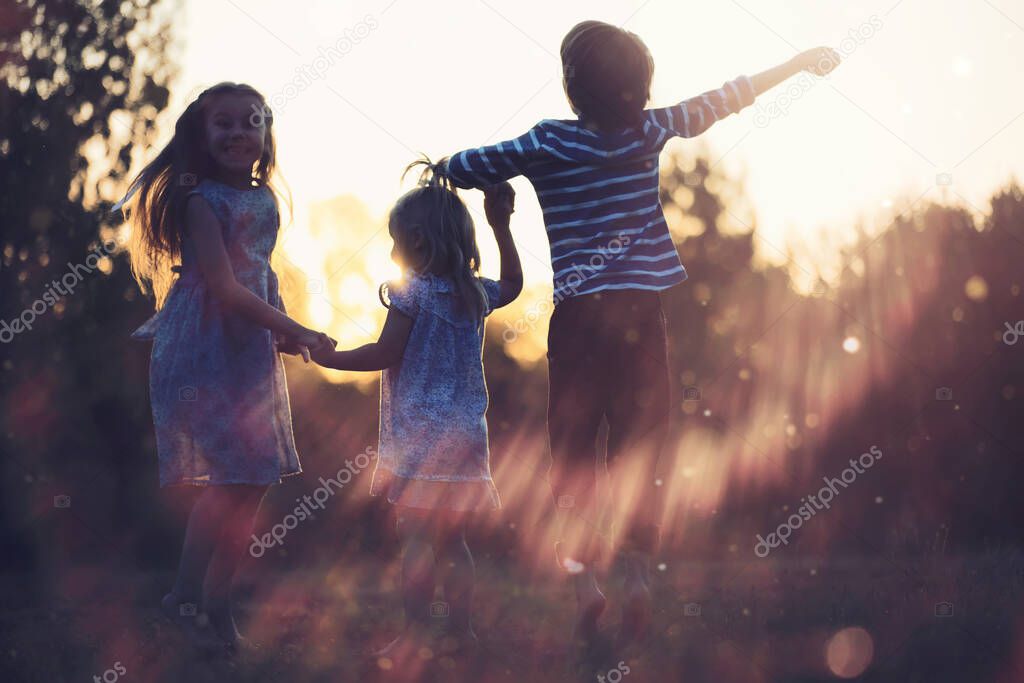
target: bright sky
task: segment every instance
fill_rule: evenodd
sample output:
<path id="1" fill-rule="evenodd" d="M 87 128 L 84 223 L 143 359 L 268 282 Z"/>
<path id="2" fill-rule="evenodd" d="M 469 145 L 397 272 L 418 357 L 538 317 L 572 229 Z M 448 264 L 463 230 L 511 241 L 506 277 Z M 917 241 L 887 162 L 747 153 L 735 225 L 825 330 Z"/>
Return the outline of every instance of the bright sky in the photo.
<path id="1" fill-rule="evenodd" d="M 728 172 L 746 177 L 746 190 L 758 216 L 763 257 L 777 260 L 776 248 L 794 245 L 806 263 L 824 259 L 852 235 L 852 224 L 861 217 L 874 227 L 918 197 L 961 201 L 956 194 L 984 209 L 990 192 L 1023 166 L 1024 135 L 1024 89 L 1017 87 L 1024 58 L 1024 6 L 1012 0 L 765 1 L 624 0 L 548 1 L 449 0 L 429 3 L 406 0 L 272 2 L 268 0 L 189 0 L 179 32 L 184 70 L 171 108 L 175 117 L 200 88 L 222 80 L 246 81 L 264 92 L 275 110 L 280 166 L 295 196 L 297 239 L 284 248 L 299 263 L 317 246 L 306 230 L 313 202 L 354 194 L 378 220 L 403 189 L 397 178 L 420 150 L 434 157 L 521 134 L 540 119 L 571 116 L 561 88 L 558 48 L 565 31 L 584 18 L 623 24 L 646 40 L 656 62 L 652 105 L 666 105 L 782 62 L 801 49 L 826 44 L 846 54 L 846 62 L 829 80 L 820 80 L 787 104 L 784 85 L 762 97 L 760 103 L 777 103 L 786 113 L 766 121 L 756 107 L 718 124 L 698 141 L 672 142 L 695 151 L 705 144 Z M 539 208 L 528 183 L 520 178 L 515 228 L 529 281 L 542 282 L 551 277 Z M 373 237 L 371 273 L 387 273 L 387 231 Z M 496 275 L 494 241 L 481 237 L 486 273 Z M 939 174 L 951 173 L 952 185 L 936 186 Z M 345 240 L 346 224 L 337 224 L 338 239 Z M 479 210 L 479 198 L 470 193 L 470 204 Z"/>

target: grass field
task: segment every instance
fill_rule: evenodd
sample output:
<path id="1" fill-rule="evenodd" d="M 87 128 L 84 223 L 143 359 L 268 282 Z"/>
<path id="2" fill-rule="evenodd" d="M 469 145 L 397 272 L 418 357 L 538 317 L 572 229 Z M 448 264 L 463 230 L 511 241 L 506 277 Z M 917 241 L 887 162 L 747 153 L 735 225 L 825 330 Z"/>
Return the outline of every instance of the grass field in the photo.
<path id="1" fill-rule="evenodd" d="M 260 654 L 240 660 L 202 659 L 192 653 L 179 633 L 160 616 L 156 603 L 171 577 L 160 575 L 113 575 L 107 571 L 83 569 L 55 578 L 63 593 L 42 607 L 18 588 L 28 577 L 6 577 L 2 632 L 5 682 L 100 681 L 202 683 L 233 681 L 316 683 L 356 681 L 527 681 L 534 683 L 581 681 L 763 683 L 811 683 L 840 680 L 862 670 L 853 680 L 887 683 L 929 682 L 1012 683 L 1024 680 L 1024 621 L 1020 614 L 1024 584 L 1024 556 L 1018 551 L 1003 550 L 970 557 L 910 561 L 906 558 L 848 558 L 826 562 L 765 560 L 753 562 L 667 564 L 657 572 L 653 635 L 642 648 L 624 653 L 607 649 L 571 667 L 563 651 L 572 611 L 571 593 L 565 580 L 528 579 L 481 559 L 475 626 L 482 640 L 481 652 L 472 658 L 446 656 L 444 640 L 403 660 L 375 659 L 365 653 L 388 642 L 401 626 L 401 605 L 393 590 L 397 577 L 394 562 L 343 563 L 317 571 L 305 570 L 247 580 L 240 596 L 243 629 L 263 646 Z M 610 606 L 604 620 L 610 635 L 617 618 L 617 571 L 607 580 Z"/>

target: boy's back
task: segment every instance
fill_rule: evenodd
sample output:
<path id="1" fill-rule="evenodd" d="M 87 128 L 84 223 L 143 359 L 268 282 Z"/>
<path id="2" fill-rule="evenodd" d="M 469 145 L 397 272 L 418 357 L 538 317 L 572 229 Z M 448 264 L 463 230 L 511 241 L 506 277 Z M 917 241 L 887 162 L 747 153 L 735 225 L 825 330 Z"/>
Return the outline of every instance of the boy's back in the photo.
<path id="1" fill-rule="evenodd" d="M 543 120 L 521 137 L 491 146 L 458 152 L 448 161 L 448 173 L 455 185 L 465 188 L 487 186 L 518 175 L 525 175 L 535 187 L 542 208 L 551 250 L 555 300 L 604 290 L 621 289 L 663 290 L 686 279 L 659 202 L 659 155 L 665 143 L 674 136 L 692 137 L 706 130 L 712 123 L 753 103 L 754 91 L 749 78 L 741 77 L 714 90 L 671 107 L 645 110 L 639 124 L 607 132 L 583 120 Z"/>

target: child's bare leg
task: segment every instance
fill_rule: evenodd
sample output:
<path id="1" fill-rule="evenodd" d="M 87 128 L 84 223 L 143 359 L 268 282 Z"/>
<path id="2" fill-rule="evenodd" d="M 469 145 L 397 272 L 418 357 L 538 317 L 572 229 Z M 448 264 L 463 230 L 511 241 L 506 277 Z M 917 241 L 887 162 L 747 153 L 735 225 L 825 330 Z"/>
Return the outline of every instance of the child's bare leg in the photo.
<path id="1" fill-rule="evenodd" d="M 646 467 L 640 454 L 652 447 L 648 444 L 636 448 L 633 452 L 636 457 L 635 468 L 616 467 L 613 476 L 616 491 L 615 500 L 623 504 L 626 510 L 619 510 L 619 543 L 625 571 L 622 616 L 618 637 L 620 646 L 646 638 L 650 626 L 652 610 L 651 587 L 651 564 L 659 542 L 660 530 L 660 489 L 654 485 L 655 477 L 654 469 Z"/>
<path id="2" fill-rule="evenodd" d="M 598 621 L 606 606 L 606 599 L 598 584 L 596 568 L 600 544 L 595 496 L 596 481 L 595 468 L 596 452 L 594 445 L 600 415 L 595 413 L 581 418 L 572 412 L 580 406 L 579 392 L 564 378 L 560 378 L 557 366 L 552 362 L 551 367 L 553 392 L 549 406 L 549 429 L 551 441 L 552 461 L 549 476 L 554 506 L 553 521 L 557 539 L 556 558 L 562 570 L 571 575 L 577 601 L 577 611 L 573 632 L 574 637 L 590 640 L 598 633 Z M 561 385 L 561 390 L 555 395 L 554 386 Z"/>
<path id="3" fill-rule="evenodd" d="M 204 608 L 217 632 L 227 641 L 235 645 L 241 645 L 245 642 L 238 630 L 232 613 L 231 596 L 234 579 L 248 543 L 256 516 L 267 489 L 261 486 L 234 485 L 229 487 L 230 508 L 222 521 L 221 533 L 206 572 L 204 584 Z"/>
<path id="4" fill-rule="evenodd" d="M 607 605 L 607 600 L 598 583 L 598 565 L 603 545 L 593 492 L 594 482 L 593 463 L 586 467 L 577 468 L 572 474 L 552 469 L 551 476 L 555 505 L 554 519 L 559 540 L 556 547 L 556 557 L 561 568 L 570 575 L 576 598 L 577 610 L 573 625 L 573 641 L 594 642 L 599 633 L 598 622 Z"/>
<path id="5" fill-rule="evenodd" d="M 577 613 L 574 630 L 574 637 L 588 641 L 593 640 L 598 634 L 598 621 L 606 606 L 607 601 L 598 584 L 596 572 L 593 568 L 588 568 L 573 577 L 573 581 L 577 602 Z"/>
<path id="6" fill-rule="evenodd" d="M 645 638 L 650 625 L 652 610 L 651 585 L 651 563 L 656 548 L 659 531 L 657 526 L 645 511 L 635 510 L 620 511 L 617 538 L 624 569 L 623 593 L 621 622 L 617 637 L 621 646 Z M 647 507 L 647 502 L 634 501 L 635 505 Z"/>
<path id="7" fill-rule="evenodd" d="M 434 556 L 430 521 L 426 512 L 402 507 L 398 513 L 398 531 L 402 544 L 403 555 L 402 562 L 402 591 L 407 627 L 424 626 L 429 623 L 430 607 L 435 592 Z"/>
<path id="8" fill-rule="evenodd" d="M 601 538 L 588 518 L 571 517 L 566 523 L 559 549 L 563 567 L 571 576 L 577 603 L 577 610 L 573 632 L 574 639 L 590 642 L 598 636 L 598 622 L 607 605 L 607 600 L 598 583 L 597 565 L 600 554 Z"/>
<path id="9" fill-rule="evenodd" d="M 190 513 L 175 583 L 171 590 L 162 600 L 161 607 L 166 616 L 184 629 L 192 642 L 204 649 L 211 649 L 217 646 L 219 640 L 214 632 L 202 620 L 201 611 L 203 578 L 217 543 L 223 518 L 227 514 L 229 499 L 219 486 L 209 486 L 201 492 L 195 502 Z"/>
<path id="10" fill-rule="evenodd" d="M 476 636 L 472 628 L 471 622 L 475 581 L 475 564 L 465 536 L 466 522 L 462 516 L 456 514 L 443 521 L 438 530 L 435 542 L 435 552 L 444 590 L 445 600 L 449 607 L 449 630 L 455 636 L 476 642 Z"/>
<path id="11" fill-rule="evenodd" d="M 435 585 L 434 563 L 435 559 L 432 543 L 432 530 L 428 511 L 396 505 L 397 529 L 402 548 L 402 594 L 405 617 L 405 629 L 399 636 L 384 648 L 376 652 L 375 656 L 406 656 L 417 649 L 421 638 L 425 636 L 429 625 L 430 606 L 433 600 Z"/>
<path id="12" fill-rule="evenodd" d="M 624 591 L 621 624 L 618 635 L 619 643 L 623 645 L 644 639 L 650 627 L 652 608 L 650 567 L 653 551 L 640 546 L 634 545 L 623 550 L 623 556 L 625 568 Z"/>
<path id="13" fill-rule="evenodd" d="M 201 492 L 194 503 L 190 513 L 175 583 L 171 593 L 183 603 L 192 603 L 197 604 L 201 602 L 203 578 L 218 539 L 227 501 L 221 494 L 220 487 L 209 486 Z"/>

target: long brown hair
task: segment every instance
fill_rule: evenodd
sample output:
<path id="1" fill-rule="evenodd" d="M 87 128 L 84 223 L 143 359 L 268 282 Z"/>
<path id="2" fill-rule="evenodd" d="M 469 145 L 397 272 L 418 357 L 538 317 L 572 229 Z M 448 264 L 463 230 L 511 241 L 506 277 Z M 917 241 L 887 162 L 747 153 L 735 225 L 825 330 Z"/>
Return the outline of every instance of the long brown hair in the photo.
<path id="1" fill-rule="evenodd" d="M 479 279 L 480 257 L 475 235 L 475 226 L 468 210 L 444 172 L 446 159 L 435 164 L 425 157 L 408 165 L 402 177 L 415 168 L 422 167 L 417 187 L 399 198 L 389 214 L 389 227 L 401 254 L 415 262 L 408 264 L 416 271 L 451 277 L 454 281 L 464 310 L 480 321 L 487 310 L 487 295 Z M 417 248 L 414 237 L 418 235 L 422 238 Z"/>
<path id="2" fill-rule="evenodd" d="M 216 164 L 207 147 L 204 117 L 206 104 L 213 95 L 240 94 L 254 96 L 260 102 L 260 111 L 254 110 L 252 117 L 259 117 L 266 127 L 263 150 L 253 173 L 253 184 L 272 187 L 270 181 L 275 169 L 276 151 L 272 127 L 273 119 L 264 97 L 252 86 L 238 83 L 222 82 L 205 90 L 189 105 L 177 120 L 173 137 L 155 158 L 135 178 L 123 203 L 126 215 L 132 227 L 129 248 L 132 271 L 143 292 L 155 294 L 157 308 L 161 307 L 172 282 L 172 267 L 180 260 L 185 229 L 184 218 L 187 196 L 194 186 L 217 173 Z"/>

